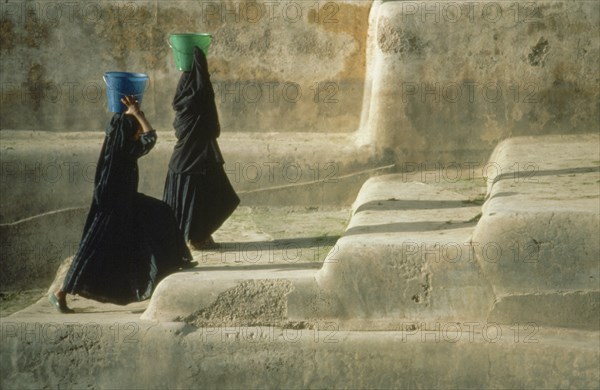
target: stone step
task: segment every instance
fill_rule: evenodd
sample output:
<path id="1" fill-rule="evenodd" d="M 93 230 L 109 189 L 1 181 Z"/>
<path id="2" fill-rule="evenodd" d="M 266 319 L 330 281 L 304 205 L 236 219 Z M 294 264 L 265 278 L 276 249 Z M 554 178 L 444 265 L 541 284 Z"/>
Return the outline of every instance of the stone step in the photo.
<path id="1" fill-rule="evenodd" d="M 481 321 L 485 319 L 493 301 L 492 289 L 474 259 L 470 239 L 480 207 L 457 193 L 419 182 L 406 182 L 401 174 L 374 177 L 364 184 L 353 206 L 354 212 L 348 228 L 317 274 L 316 280 L 318 288 L 337 298 L 340 308 L 335 316 L 356 326 L 351 327 L 392 327 L 400 321 Z M 291 292 L 290 307 L 302 303 Z"/>
<path id="2" fill-rule="evenodd" d="M 227 267 L 208 267 L 172 274 L 159 283 L 141 319 L 161 322 L 168 321 L 182 320 L 200 311 L 213 323 L 226 323 L 233 318 L 237 324 L 261 324 L 275 322 L 279 323 L 287 320 L 287 294 L 303 281 L 308 283 L 313 279 L 320 263 L 305 263 L 301 264 L 279 264 Z"/>
<path id="3" fill-rule="evenodd" d="M 598 332 L 519 326 L 502 327 L 483 323 L 436 325 L 430 330 L 413 326 L 394 331 L 372 332 L 342 331 L 335 321 L 322 321 L 309 328 L 282 328 L 271 326 L 192 327 L 183 323 L 157 323 L 139 320 L 122 312 L 66 315 L 45 315 L 26 319 L 9 317 L 1 320 L 2 340 L 0 347 L 0 388 L 101 388 L 120 389 L 143 388 L 151 389 L 212 387 L 219 388 L 422 388 L 430 389 L 467 388 L 472 389 L 495 388 L 518 389 L 561 388 L 597 388 L 599 379 L 597 343 Z"/>
<path id="4" fill-rule="evenodd" d="M 289 286 L 273 299 L 285 301 L 286 312 L 282 314 L 281 321 L 313 321 L 317 319 L 335 319 L 350 329 L 395 328 L 400 321 L 485 320 L 493 301 L 490 287 L 481 276 L 473 258 L 469 240 L 480 206 L 451 191 L 417 182 L 406 182 L 401 174 L 380 176 L 369 180 L 364 184 L 354 205 L 353 216 L 342 238 L 334 245 L 318 272 L 313 264 L 308 270 L 301 265 L 284 269 L 280 266 L 233 268 L 204 269 L 171 275 L 158 286 L 142 318 L 157 321 L 170 321 L 204 310 L 206 315 L 219 300 L 240 298 L 253 292 L 258 283 L 277 280 Z M 244 321 L 260 323 L 266 318 L 258 316 Z M 252 310 L 245 306 L 242 311 Z"/>
<path id="5" fill-rule="evenodd" d="M 498 145 L 490 159 L 490 176 L 487 199 L 483 207 L 483 214 L 473 234 L 473 241 L 479 244 L 475 249 L 475 257 L 492 286 L 497 299 L 489 317 L 505 323 L 526 321 L 553 326 L 579 327 L 598 329 L 600 306 L 600 246 L 598 238 L 600 230 L 600 137 L 597 133 L 589 135 L 522 137 L 507 140 Z"/>

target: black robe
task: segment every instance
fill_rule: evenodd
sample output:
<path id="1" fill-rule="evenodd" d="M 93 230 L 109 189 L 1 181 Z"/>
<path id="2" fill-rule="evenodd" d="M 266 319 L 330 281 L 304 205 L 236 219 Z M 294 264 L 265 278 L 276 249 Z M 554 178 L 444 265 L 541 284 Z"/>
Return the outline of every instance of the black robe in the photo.
<path id="1" fill-rule="evenodd" d="M 229 181 L 223 167 L 224 161 L 216 139 L 220 134 L 220 126 L 214 98 L 215 97 L 208 70 L 207 60 L 203 52 L 196 47 L 194 51 L 194 61 L 190 72 L 183 72 L 180 78 L 172 105 L 176 113 L 174 125 L 177 141 L 170 162 L 164 190 L 163 200 L 171 206 L 186 240 L 201 242 L 210 237 L 236 209 L 240 201 Z"/>
<path id="2" fill-rule="evenodd" d="M 139 178 L 138 174 L 137 159 L 150 151 L 156 142 L 156 135 L 154 131 L 142 134 L 138 140 L 133 139 L 139 125 L 133 117 L 123 114 L 115 114 L 108 126 L 96 170 L 94 192 L 91 207 L 85 224 L 81 243 L 63 284 L 63 291 L 104 302 L 125 304 L 149 298 L 160 279 L 191 261 L 192 257 L 179 230 L 171 209 L 163 202 L 136 192 Z"/>

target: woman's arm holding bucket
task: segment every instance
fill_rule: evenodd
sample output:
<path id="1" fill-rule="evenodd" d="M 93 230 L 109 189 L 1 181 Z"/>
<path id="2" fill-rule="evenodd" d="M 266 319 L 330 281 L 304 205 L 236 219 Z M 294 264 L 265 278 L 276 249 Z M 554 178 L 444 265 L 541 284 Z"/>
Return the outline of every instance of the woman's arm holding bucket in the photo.
<path id="1" fill-rule="evenodd" d="M 137 157 L 140 157 L 148 153 L 154 146 L 157 138 L 156 133 L 143 113 L 139 108 L 137 100 L 132 96 L 127 96 L 120 101 L 128 108 L 125 114 L 133 116 L 137 121 L 141 127 L 134 136 L 134 144 L 131 153 Z"/>
<path id="2" fill-rule="evenodd" d="M 125 114 L 134 116 L 141 126 L 142 132 L 145 133 L 152 131 L 152 127 L 142 111 L 139 108 L 137 100 L 132 96 L 127 96 L 120 100 L 128 108 Z"/>

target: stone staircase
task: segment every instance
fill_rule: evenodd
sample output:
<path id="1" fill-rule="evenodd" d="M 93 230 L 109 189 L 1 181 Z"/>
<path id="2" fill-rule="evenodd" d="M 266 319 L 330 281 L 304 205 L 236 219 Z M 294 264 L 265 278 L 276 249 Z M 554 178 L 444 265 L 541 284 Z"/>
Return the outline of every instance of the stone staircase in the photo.
<path id="1" fill-rule="evenodd" d="M 597 388 L 600 379 L 598 335 L 598 264 L 599 172 L 598 135 L 517 138 L 500 143 L 490 161 L 499 174 L 488 177 L 488 192 L 484 205 L 433 183 L 409 182 L 402 173 L 373 177 L 364 184 L 355 202 L 350 224 L 320 266 L 314 263 L 248 265 L 235 267 L 205 266 L 168 276 L 158 287 L 147 307 L 139 304 L 123 308 L 100 304 L 68 316 L 55 315 L 45 300 L 2 320 L 1 370 L 3 383 L 29 388 L 43 385 L 79 387 L 178 387 L 393 388 Z M 528 181 L 510 171 L 511 167 L 533 161 L 535 176 L 526 171 Z"/>

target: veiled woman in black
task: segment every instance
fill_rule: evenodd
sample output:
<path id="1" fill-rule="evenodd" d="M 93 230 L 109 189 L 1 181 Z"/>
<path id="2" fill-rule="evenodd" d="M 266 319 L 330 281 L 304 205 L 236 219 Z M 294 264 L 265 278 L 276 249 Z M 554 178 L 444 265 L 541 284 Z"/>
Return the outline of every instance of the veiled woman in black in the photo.
<path id="1" fill-rule="evenodd" d="M 138 178 L 137 159 L 148 153 L 156 143 L 156 135 L 132 96 L 121 99 L 128 109 L 125 113 L 116 113 L 108 126 L 96 170 L 93 200 L 85 225 L 81 242 L 61 289 L 49 295 L 50 302 L 62 313 L 73 312 L 67 307 L 66 294 L 76 294 L 103 302 L 125 304 L 149 298 L 158 282 L 169 273 L 192 265 L 191 256 L 169 206 L 163 202 L 137 192 Z"/>
<path id="2" fill-rule="evenodd" d="M 223 167 L 224 161 L 216 139 L 220 134 L 220 126 L 214 98 L 214 93 L 208 70 L 206 55 L 196 46 L 191 71 L 182 73 L 172 105 L 176 113 L 174 124 L 177 141 L 170 162 L 164 190 L 163 200 L 170 205 L 190 247 L 194 249 L 205 249 L 217 246 L 211 236 L 233 212 L 240 201 L 229 181 Z"/>

